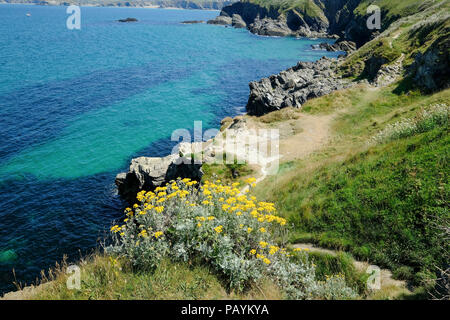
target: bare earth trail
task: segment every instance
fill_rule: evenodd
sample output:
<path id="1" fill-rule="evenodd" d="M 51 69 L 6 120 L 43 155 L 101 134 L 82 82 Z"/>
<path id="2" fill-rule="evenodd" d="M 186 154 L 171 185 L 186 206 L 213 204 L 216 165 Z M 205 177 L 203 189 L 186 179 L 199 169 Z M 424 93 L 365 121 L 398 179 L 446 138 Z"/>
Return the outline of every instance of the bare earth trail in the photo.
<path id="1" fill-rule="evenodd" d="M 267 177 L 269 169 L 274 161 L 290 161 L 305 158 L 314 152 L 318 150 L 328 143 L 330 136 L 330 128 L 333 117 L 333 115 L 318 116 L 305 114 L 301 113 L 298 119 L 294 119 L 283 121 L 276 123 L 276 127 L 279 131 L 279 156 L 273 159 L 267 158 L 260 160 L 259 172 L 255 182 L 256 184 L 262 181 Z M 251 119 L 248 124 L 249 128 L 261 127 L 261 123 L 256 123 Z M 249 187 L 247 186 L 241 190 L 246 193 Z"/>

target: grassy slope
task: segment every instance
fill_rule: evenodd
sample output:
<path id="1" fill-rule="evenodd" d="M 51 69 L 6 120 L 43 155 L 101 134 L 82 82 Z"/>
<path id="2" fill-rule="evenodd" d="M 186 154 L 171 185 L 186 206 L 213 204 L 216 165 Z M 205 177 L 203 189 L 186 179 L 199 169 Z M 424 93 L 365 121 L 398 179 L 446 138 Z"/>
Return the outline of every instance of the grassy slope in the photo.
<path id="1" fill-rule="evenodd" d="M 311 17 L 324 17 L 322 9 L 316 5 L 316 3 L 312 0 L 245 0 L 244 2 L 248 2 L 256 4 L 260 6 L 268 9 L 272 7 L 277 8 L 280 13 L 283 13 L 291 9 L 295 9 L 302 13 L 303 13 Z"/>
<path id="2" fill-rule="evenodd" d="M 361 3 L 355 10 L 356 13 L 363 16 L 366 15 L 366 11 L 368 6 L 373 5 L 379 6 L 383 13 L 383 17 L 387 18 L 387 23 L 402 17 L 408 16 L 421 11 L 445 0 L 404 0 L 400 1 L 384 0 L 362 0 Z"/>
<path id="3" fill-rule="evenodd" d="M 217 299 L 238 300 L 277 300 L 285 298 L 281 290 L 271 280 L 263 279 L 244 292 L 230 292 L 218 276 L 206 266 L 192 265 L 185 263 L 175 263 L 165 260 L 153 271 L 132 271 L 124 260 L 115 260 L 111 257 L 96 253 L 78 263 L 81 268 L 81 290 L 67 288 L 68 276 L 66 272 L 67 264 L 63 263 L 52 269 L 50 275 L 40 280 L 42 285 L 15 292 L 5 298 L 11 299 L 46 300 L 136 300 L 144 299 L 149 300 L 155 299 L 159 300 L 174 299 L 194 300 L 198 299 L 213 300 Z M 345 275 L 347 284 L 356 289 L 363 297 L 368 294 L 365 287 L 367 275 L 355 269 L 352 258 L 344 252 L 336 256 L 320 253 L 311 253 L 311 259 L 317 265 L 316 274 L 318 280 L 323 281 L 330 276 L 340 274 Z"/>
<path id="4" fill-rule="evenodd" d="M 304 107 L 304 111 L 312 113 L 327 113 L 342 109 L 334 124 L 334 140 L 332 145 L 310 159 L 282 165 L 284 172 L 257 186 L 257 194 L 276 202 L 284 216 L 289 218 L 298 234 L 292 240 L 312 240 L 324 245 L 348 250 L 357 256 L 391 268 L 402 278 L 419 280 L 436 264 L 441 264 L 443 246 L 433 226 L 434 216 L 448 216 L 448 164 L 449 143 L 448 128 L 438 128 L 426 133 L 380 145 L 368 147 L 367 140 L 389 123 L 395 122 L 400 118 L 414 115 L 419 109 L 432 103 L 450 101 L 450 90 L 427 96 L 411 94 L 395 95 L 394 87 L 370 92 L 362 87 L 334 93 L 329 96 L 310 101 Z"/>
<path id="5" fill-rule="evenodd" d="M 279 289 L 270 281 L 264 280 L 243 293 L 227 292 L 219 278 L 206 266 L 192 266 L 182 263 L 173 263 L 167 260 L 160 264 L 157 269 L 152 272 L 143 271 L 139 272 L 130 270 L 125 261 L 115 261 L 111 258 L 100 254 L 96 254 L 81 263 L 81 277 L 82 281 L 80 290 L 69 290 L 66 285 L 67 277 L 64 266 L 53 271 L 54 275 L 45 286 L 36 290 L 28 299 L 60 300 L 83 300 L 87 299 L 102 300 L 123 300 L 156 299 L 160 300 L 175 299 L 281 299 L 282 295 Z"/>

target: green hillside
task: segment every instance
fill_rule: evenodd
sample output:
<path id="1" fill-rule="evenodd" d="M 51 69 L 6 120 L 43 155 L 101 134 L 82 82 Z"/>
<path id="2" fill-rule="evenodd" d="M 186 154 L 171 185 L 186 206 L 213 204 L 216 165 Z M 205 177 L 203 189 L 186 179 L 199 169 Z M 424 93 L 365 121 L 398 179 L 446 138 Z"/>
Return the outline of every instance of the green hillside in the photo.
<path id="1" fill-rule="evenodd" d="M 351 90 L 311 101 L 303 107 L 306 112 L 319 114 L 333 110 L 336 101 L 343 102 L 338 108 L 344 108 L 334 123 L 333 145 L 316 154 L 310 159 L 282 164 L 282 173 L 268 179 L 257 187 L 257 194 L 279 204 L 283 216 L 294 224 L 296 232 L 291 241 L 313 241 L 323 246 L 341 249 L 352 252 L 356 257 L 391 268 L 398 277 L 411 280 L 418 284 L 427 277 L 434 277 L 435 266 L 443 266 L 447 261 L 448 243 L 443 242 L 436 224 L 442 219 L 450 219 L 448 207 L 449 189 L 448 162 L 450 139 L 448 133 L 448 106 L 443 108 L 444 112 L 435 120 L 425 120 L 420 130 L 407 130 L 416 121 L 421 121 L 423 114 L 422 108 L 428 110 L 430 106 L 450 101 L 450 90 L 428 96 L 393 94 L 394 86 L 369 94 L 364 90 Z M 399 122 L 406 127 L 404 134 L 396 134 L 394 129 L 388 126 Z M 372 137 L 377 136 L 385 137 L 375 143 Z"/>

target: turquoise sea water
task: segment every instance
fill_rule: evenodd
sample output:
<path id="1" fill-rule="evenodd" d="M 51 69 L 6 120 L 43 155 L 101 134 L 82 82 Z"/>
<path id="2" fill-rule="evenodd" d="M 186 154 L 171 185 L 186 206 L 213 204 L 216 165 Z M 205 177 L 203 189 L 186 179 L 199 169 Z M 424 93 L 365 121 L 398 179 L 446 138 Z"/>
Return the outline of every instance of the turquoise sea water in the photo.
<path id="1" fill-rule="evenodd" d="M 13 267 L 18 281 L 33 281 L 41 270 L 51 266 L 65 254 L 73 259 L 95 247 L 113 220 L 120 218 L 124 204 L 118 196 L 114 184 L 115 174 L 126 169 L 131 158 L 138 156 L 161 156 L 167 154 L 175 143 L 170 141 L 171 132 L 178 128 L 192 129 L 195 120 L 202 120 L 204 129 L 218 127 L 221 118 L 244 112 L 249 91 L 248 82 L 280 71 L 301 61 L 314 61 L 325 55 L 334 57 L 338 54 L 311 50 L 310 45 L 322 40 L 258 37 L 244 30 L 204 24 L 183 25 L 179 22 L 186 20 L 206 20 L 217 16 L 217 11 L 81 7 L 81 30 L 67 30 L 66 25 L 66 7 L 11 5 L 0 5 L 0 292 L 12 289 Z M 137 17 L 138 23 L 117 23 L 117 18 Z"/>

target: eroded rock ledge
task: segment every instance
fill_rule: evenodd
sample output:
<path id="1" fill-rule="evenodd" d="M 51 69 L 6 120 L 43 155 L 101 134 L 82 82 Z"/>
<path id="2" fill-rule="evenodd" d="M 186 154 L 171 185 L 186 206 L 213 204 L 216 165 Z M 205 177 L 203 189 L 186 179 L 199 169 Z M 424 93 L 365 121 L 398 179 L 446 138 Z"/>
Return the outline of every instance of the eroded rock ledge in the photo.
<path id="1" fill-rule="evenodd" d="M 214 138 L 204 142 L 195 142 L 191 143 L 183 142 L 179 144 L 173 153 L 165 157 L 141 157 L 132 159 L 130 165 L 128 172 L 119 173 L 116 177 L 115 184 L 117 185 L 119 194 L 130 203 L 134 203 L 138 192 L 142 190 L 151 191 L 158 187 L 178 178 L 189 178 L 193 180 L 200 181 L 203 175 L 202 166 L 205 163 L 214 163 L 223 159 L 223 153 L 231 154 L 235 153 L 235 148 L 233 144 L 225 143 L 225 137 L 237 137 L 234 141 L 240 141 L 240 137 L 246 132 L 247 127 L 245 118 L 238 116 L 233 119 L 229 118 L 225 118 L 222 122 L 222 130 Z"/>
<path id="2" fill-rule="evenodd" d="M 329 52 L 336 52 L 341 51 L 345 52 L 350 53 L 357 50 L 357 47 L 355 42 L 343 40 L 344 41 L 339 41 L 333 44 L 327 43 L 321 43 L 316 45 L 312 45 L 313 50 L 325 50 Z"/>
<path id="3" fill-rule="evenodd" d="M 190 153 L 185 156 L 180 150 L 180 154 L 172 154 L 165 157 L 141 157 L 132 159 L 130 165 L 128 172 L 120 173 L 116 176 L 115 183 L 118 188 L 119 194 L 130 203 L 134 201 L 137 193 L 142 190 L 154 190 L 155 188 L 179 177 L 184 178 L 189 178 L 200 181 L 203 175 L 201 168 L 202 163 L 196 163 L 189 158 Z"/>
<path id="4" fill-rule="evenodd" d="M 337 60 L 324 57 L 316 62 L 299 62 L 297 65 L 278 74 L 250 83 L 250 94 L 246 109 L 249 114 L 258 116 L 287 107 L 293 107 L 300 108 L 307 100 L 325 95 L 337 90 L 343 89 L 351 86 L 352 82 L 341 77 L 336 74 Z"/>

